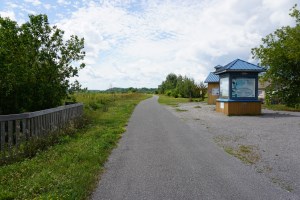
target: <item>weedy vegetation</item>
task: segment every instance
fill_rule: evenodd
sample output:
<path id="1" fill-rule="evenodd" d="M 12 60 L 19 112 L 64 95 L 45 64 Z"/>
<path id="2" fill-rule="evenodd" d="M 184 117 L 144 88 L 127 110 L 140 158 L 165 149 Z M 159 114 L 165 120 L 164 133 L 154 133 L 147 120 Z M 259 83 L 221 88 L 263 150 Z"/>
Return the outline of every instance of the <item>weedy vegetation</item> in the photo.
<path id="1" fill-rule="evenodd" d="M 176 108 L 175 110 L 178 112 L 185 112 L 189 110 L 184 109 Z"/>
<path id="2" fill-rule="evenodd" d="M 238 147 L 226 146 L 223 147 L 226 153 L 227 152 L 229 154 L 234 156 L 239 159 L 246 164 L 254 164 L 258 162 L 261 158 L 261 157 L 256 147 L 252 145 L 238 145 Z"/>
<path id="3" fill-rule="evenodd" d="M 296 112 L 300 112 L 300 107 L 288 107 L 287 105 L 281 104 L 274 104 L 266 105 L 268 104 L 263 104 L 262 108 L 263 106 L 263 108 L 277 111 L 289 111 Z"/>
<path id="4" fill-rule="evenodd" d="M 188 103 L 189 101 L 189 99 L 187 98 L 176 98 L 163 95 L 160 95 L 158 101 L 161 104 L 168 105 L 174 107 L 178 107 L 179 103 Z"/>
<path id="5" fill-rule="evenodd" d="M 244 145 L 240 144 L 239 140 L 244 139 L 245 139 L 245 136 L 237 136 L 219 135 L 215 137 L 214 136 L 214 140 L 217 145 L 223 148 L 225 152 L 241 160 L 243 163 L 252 165 L 260 161 L 261 159 L 261 155 L 260 155 L 258 147 L 254 145 Z"/>
<path id="6" fill-rule="evenodd" d="M 100 175 L 103 170 L 104 164 L 113 148 L 116 147 L 117 143 L 125 129 L 125 127 L 134 108 L 140 101 L 149 97 L 149 95 L 137 94 L 116 94 L 81 93 L 76 95 L 77 102 L 83 102 L 86 117 L 88 120 L 83 128 L 77 130 L 77 132 L 71 135 L 66 135 L 59 138 L 58 143 L 43 151 L 39 151 L 35 156 L 16 163 L 5 165 L 0 167 L 0 199 L 87 199 L 95 186 Z"/>

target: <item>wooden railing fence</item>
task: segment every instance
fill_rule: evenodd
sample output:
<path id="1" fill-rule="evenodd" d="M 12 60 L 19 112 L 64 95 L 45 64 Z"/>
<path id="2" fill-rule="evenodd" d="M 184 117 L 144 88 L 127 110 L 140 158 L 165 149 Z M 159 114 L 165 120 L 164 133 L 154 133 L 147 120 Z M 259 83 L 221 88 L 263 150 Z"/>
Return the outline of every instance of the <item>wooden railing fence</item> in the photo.
<path id="1" fill-rule="evenodd" d="M 19 153 L 23 153 L 24 149 L 22 145 L 34 138 L 39 138 L 44 137 L 53 132 L 65 127 L 66 124 L 73 120 L 82 116 L 83 112 L 83 103 L 75 103 L 77 104 L 72 104 L 58 107 L 50 109 L 27 113 L 7 115 L 0 115 L 0 148 L 1 158 L 11 157 Z"/>

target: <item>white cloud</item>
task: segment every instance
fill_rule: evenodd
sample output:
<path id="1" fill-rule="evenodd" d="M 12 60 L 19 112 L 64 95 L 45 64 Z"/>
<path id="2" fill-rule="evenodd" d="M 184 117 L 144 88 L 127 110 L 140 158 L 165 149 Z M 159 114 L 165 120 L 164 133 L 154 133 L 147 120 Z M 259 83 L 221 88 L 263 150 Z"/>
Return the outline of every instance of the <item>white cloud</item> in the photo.
<path id="1" fill-rule="evenodd" d="M 57 0 L 57 3 L 61 5 L 70 5 L 71 3 L 71 1 L 65 0 Z"/>
<path id="2" fill-rule="evenodd" d="M 288 13 L 291 8 L 294 4 L 299 3 L 296 1 L 287 3 L 287 1 L 285 0 L 275 0 L 277 1 L 269 0 L 263 0 L 263 6 L 267 9 L 271 11 L 269 18 L 272 23 L 280 24 L 278 25 L 282 26 L 293 23 L 292 22 L 292 20 L 287 13 Z"/>
<path id="3" fill-rule="evenodd" d="M 38 0 L 24 0 L 25 2 L 30 3 L 35 6 L 37 6 L 41 4 L 42 3 Z"/>
<path id="4" fill-rule="evenodd" d="M 80 72 L 79 80 L 91 89 L 105 89 L 110 85 L 122 87 L 157 87 L 169 72 L 191 76 L 197 81 L 204 80 L 209 71 L 213 70 L 213 66 L 219 64 L 223 65 L 237 58 L 251 60 L 250 50 L 259 44 L 262 37 L 280 27 L 292 23 L 287 12 L 293 5 L 293 0 L 288 3 L 283 0 L 273 1 L 267 0 L 240 1 L 236 0 L 170 1 L 104 1 L 97 3 L 90 1 L 73 13 L 70 18 L 61 20 L 57 25 L 66 31 L 66 35 L 75 34 L 85 38 L 87 68 Z M 69 2 L 62 0 L 57 2 L 63 4 Z"/>
<path id="5" fill-rule="evenodd" d="M 2 17 L 6 17 L 10 18 L 10 19 L 15 21 L 16 20 L 15 13 L 12 11 L 5 11 L 7 12 L 3 11 L 0 11 L 0 16 Z"/>
<path id="6" fill-rule="evenodd" d="M 12 2 L 6 2 L 6 5 L 11 8 L 17 8 L 20 6 Z"/>
<path id="7" fill-rule="evenodd" d="M 53 7 L 52 6 L 51 4 L 43 4 L 44 8 L 47 8 L 45 9 L 49 10 Z"/>

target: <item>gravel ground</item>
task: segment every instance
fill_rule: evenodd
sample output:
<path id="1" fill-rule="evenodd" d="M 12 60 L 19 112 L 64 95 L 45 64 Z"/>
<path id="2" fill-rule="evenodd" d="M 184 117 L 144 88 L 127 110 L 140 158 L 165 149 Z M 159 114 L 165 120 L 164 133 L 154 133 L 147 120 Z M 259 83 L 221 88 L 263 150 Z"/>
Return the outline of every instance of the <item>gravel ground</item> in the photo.
<path id="1" fill-rule="evenodd" d="M 166 106 L 172 113 L 180 118 L 192 128 L 215 142 L 227 152 L 238 157 L 246 164 L 251 166 L 257 172 L 267 177 L 272 182 L 278 185 L 284 189 L 300 196 L 300 112 L 290 112 L 280 111 L 262 110 L 262 116 L 231 116 L 229 117 L 215 111 L 215 106 L 208 105 L 204 103 L 184 103 L 175 108 Z"/>

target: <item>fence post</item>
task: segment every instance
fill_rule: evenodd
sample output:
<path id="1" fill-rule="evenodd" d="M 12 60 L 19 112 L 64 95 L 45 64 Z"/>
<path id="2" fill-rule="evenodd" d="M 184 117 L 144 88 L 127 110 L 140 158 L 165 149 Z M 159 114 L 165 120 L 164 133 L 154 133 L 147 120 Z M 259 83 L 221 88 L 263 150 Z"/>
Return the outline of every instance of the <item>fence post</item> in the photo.
<path id="1" fill-rule="evenodd" d="M 20 120 L 15 120 L 15 142 L 16 152 L 17 154 L 19 150 L 19 146 L 20 144 L 19 145 L 20 130 Z"/>
<path id="2" fill-rule="evenodd" d="M 13 121 L 8 121 L 8 141 L 9 155 L 12 156 L 12 152 L 13 138 Z"/>
<path id="3" fill-rule="evenodd" d="M 0 126 L 1 124 L 1 136 L 0 134 L 1 138 L 1 148 L 2 158 L 6 157 L 5 156 L 5 138 L 6 134 L 5 127 L 5 122 L 1 122 Z"/>

